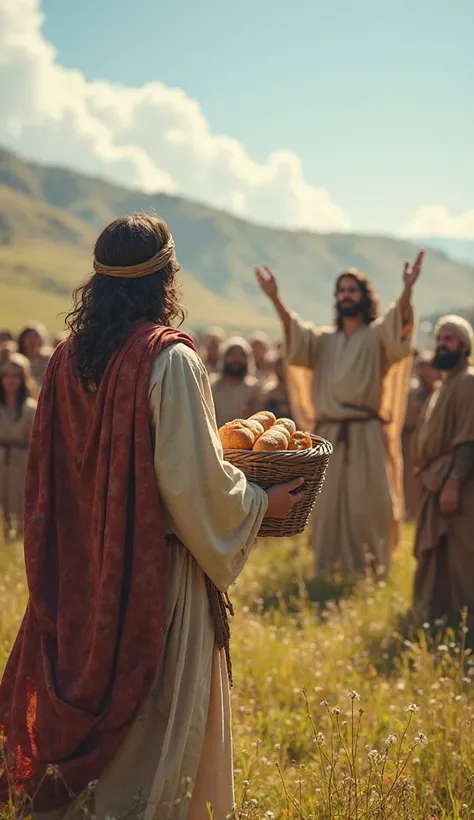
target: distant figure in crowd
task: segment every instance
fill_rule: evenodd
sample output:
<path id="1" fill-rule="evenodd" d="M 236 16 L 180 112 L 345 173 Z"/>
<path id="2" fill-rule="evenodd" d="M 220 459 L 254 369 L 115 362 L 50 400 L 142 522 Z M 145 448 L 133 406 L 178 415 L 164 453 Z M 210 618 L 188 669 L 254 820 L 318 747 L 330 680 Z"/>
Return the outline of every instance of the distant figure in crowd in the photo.
<path id="1" fill-rule="evenodd" d="M 272 412 L 278 418 L 284 417 L 291 418 L 291 410 L 286 378 L 286 365 L 284 357 L 280 354 L 274 354 L 272 361 L 273 378 L 269 378 L 262 390 L 261 405 L 263 409 Z"/>
<path id="2" fill-rule="evenodd" d="M 25 327 L 20 333 L 18 339 L 18 349 L 21 354 L 29 359 L 33 378 L 38 388 L 41 388 L 47 366 L 52 352 L 48 344 L 48 335 L 45 327 L 38 322 Z"/>
<path id="3" fill-rule="evenodd" d="M 26 485 L 25 553 L 30 602 L 0 685 L 0 727 L 6 754 L 11 757 L 10 781 L 22 785 L 34 799 L 34 820 L 56 820 L 78 818 L 144 818 L 151 820 L 205 820 L 208 801 L 217 820 L 225 820 L 234 802 L 229 686 L 230 662 L 227 588 L 242 571 L 264 516 L 283 518 L 301 498 L 300 479 L 265 490 L 248 482 L 240 471 L 223 460 L 208 377 L 189 337 L 170 326 L 180 312 L 176 282 L 177 264 L 173 239 L 165 223 L 157 217 L 139 214 L 114 220 L 97 239 L 93 263 L 94 273 L 75 294 L 75 307 L 68 319 L 71 336 L 55 350 L 41 391 L 31 445 Z M 0 803 L 8 798 L 5 769 L 0 770 Z M 45 776 L 49 765 L 56 767 L 54 777 Z"/>
<path id="4" fill-rule="evenodd" d="M 318 433 L 333 444 L 334 451 L 314 519 L 313 534 L 316 574 L 320 575 L 337 566 L 345 572 L 364 572 L 370 555 L 372 567 L 380 573 L 387 570 L 403 516 L 403 478 L 401 454 L 401 434 L 410 374 L 410 358 L 413 317 L 411 302 L 412 289 L 420 273 L 423 256 L 421 251 L 412 267 L 406 262 L 403 274 L 404 288 L 400 298 L 384 317 L 379 317 L 377 298 L 366 276 L 353 269 L 344 272 L 337 278 L 335 286 L 335 327 L 319 329 L 306 323 L 285 307 L 280 298 L 276 279 L 268 268 L 256 270 L 257 279 L 263 291 L 273 303 L 284 326 L 288 364 L 307 368 L 313 375 L 313 401 Z M 402 367 L 392 367 L 402 361 Z"/>
<path id="5" fill-rule="evenodd" d="M 207 329 L 203 339 L 203 360 L 209 375 L 219 374 L 222 352 L 222 348 L 225 338 L 225 333 L 222 328 L 214 326 Z"/>
<path id="6" fill-rule="evenodd" d="M 414 474 L 416 462 L 415 456 L 416 450 L 416 433 L 423 407 L 433 392 L 436 383 L 440 377 L 439 371 L 435 369 L 432 363 L 433 357 L 431 353 L 424 353 L 416 356 L 414 363 L 414 378 L 408 394 L 405 421 L 402 434 L 402 448 L 404 471 L 404 481 L 405 513 L 407 520 L 415 520 L 418 511 L 420 484 Z"/>
<path id="7" fill-rule="evenodd" d="M 442 373 L 442 381 L 425 406 L 417 439 L 417 470 L 421 484 L 421 497 L 415 542 L 417 565 L 414 588 L 414 601 L 425 617 L 432 620 L 446 615 L 459 622 L 460 611 L 467 606 L 474 615 L 474 369 L 469 366 L 469 358 L 474 348 L 474 334 L 471 325 L 463 318 L 453 315 L 443 317 L 435 328 L 436 347 L 433 365 Z"/>
<path id="8" fill-rule="evenodd" d="M 249 342 L 255 364 L 255 375 L 263 387 L 272 374 L 271 358 L 272 350 L 272 344 L 270 339 L 266 334 L 261 331 L 257 331 L 250 337 Z"/>
<path id="9" fill-rule="evenodd" d="M 17 343 L 12 340 L 5 340 L 0 342 L 0 367 L 9 359 L 11 355 L 17 352 L 18 348 Z"/>
<path id="10" fill-rule="evenodd" d="M 227 341 L 222 351 L 221 372 L 219 376 L 212 381 L 212 390 L 218 427 L 236 418 L 246 418 L 261 409 L 261 389 L 258 381 L 254 374 L 254 364 L 251 349 L 246 340 L 240 337 L 231 337 Z"/>
<path id="11" fill-rule="evenodd" d="M 17 353 L 12 353 L 0 367 L 0 507 L 2 514 L 5 541 L 23 537 L 23 499 L 28 450 L 36 407 L 36 402 L 31 398 L 35 388 L 32 382 L 29 360 Z"/>

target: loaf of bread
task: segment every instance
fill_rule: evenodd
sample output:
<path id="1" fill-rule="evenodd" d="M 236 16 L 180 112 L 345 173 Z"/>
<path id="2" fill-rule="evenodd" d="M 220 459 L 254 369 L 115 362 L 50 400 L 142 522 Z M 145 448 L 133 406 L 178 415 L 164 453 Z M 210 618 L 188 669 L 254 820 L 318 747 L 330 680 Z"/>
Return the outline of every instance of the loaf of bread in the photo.
<path id="1" fill-rule="evenodd" d="M 269 451 L 288 450 L 288 439 L 282 430 L 274 430 L 273 428 L 268 430 L 259 437 L 253 446 L 253 450 L 259 452 Z"/>
<path id="2" fill-rule="evenodd" d="M 295 422 L 291 419 L 287 418 L 277 418 L 274 424 L 276 425 L 285 427 L 288 431 L 290 435 L 296 432 L 296 426 Z"/>
<path id="3" fill-rule="evenodd" d="M 297 450 L 312 449 L 312 441 L 311 437 L 309 433 L 300 431 L 296 431 L 291 435 L 288 447 L 289 450 Z"/>
<path id="4" fill-rule="evenodd" d="M 277 424 L 272 425 L 268 432 L 278 431 L 283 433 L 289 442 L 291 435 L 291 434 L 286 427 L 280 424 L 276 423 Z"/>
<path id="5" fill-rule="evenodd" d="M 256 439 L 254 432 L 246 427 L 235 425 L 228 424 L 219 429 L 219 434 L 223 448 L 226 449 L 252 450 L 252 448 Z"/>
<path id="6" fill-rule="evenodd" d="M 250 417 L 250 420 L 256 420 L 263 426 L 265 431 L 269 429 L 275 422 L 276 418 L 274 414 L 269 411 L 261 411 L 257 413 Z"/>

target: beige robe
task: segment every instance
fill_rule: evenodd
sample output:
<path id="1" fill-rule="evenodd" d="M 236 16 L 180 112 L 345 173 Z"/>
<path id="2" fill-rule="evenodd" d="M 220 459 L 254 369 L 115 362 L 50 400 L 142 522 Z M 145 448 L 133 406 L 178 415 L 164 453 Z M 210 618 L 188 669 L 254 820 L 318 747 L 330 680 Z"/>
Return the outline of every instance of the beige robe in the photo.
<path id="1" fill-rule="evenodd" d="M 421 497 L 415 541 L 415 553 L 417 560 L 414 589 L 414 603 L 429 619 L 454 614 L 458 620 L 461 609 L 465 606 L 474 614 L 474 473 L 461 486 L 460 509 L 454 514 L 442 515 L 439 505 L 439 495 L 453 467 L 454 448 L 461 444 L 474 441 L 474 369 L 463 368 L 449 376 L 434 392 L 424 410 L 417 441 L 418 465 L 421 469 Z"/>
<path id="2" fill-rule="evenodd" d="M 261 387 L 259 381 L 253 376 L 247 376 L 239 382 L 230 381 L 224 375 L 212 380 L 212 390 L 218 427 L 236 418 L 246 418 L 261 409 Z"/>
<path id="3" fill-rule="evenodd" d="M 406 518 L 412 521 L 416 519 L 420 498 L 420 483 L 413 473 L 416 463 L 416 434 L 423 407 L 430 395 L 429 391 L 420 384 L 416 383 L 408 391 L 405 421 L 402 433 L 402 448 L 404 471 L 404 493 Z"/>
<path id="4" fill-rule="evenodd" d="M 23 503 L 24 487 L 28 454 L 28 449 L 36 407 L 36 402 L 32 399 L 27 399 L 23 407 L 20 418 L 16 418 L 16 413 L 9 408 L 0 405 L 0 511 L 6 530 L 14 532 L 16 537 L 21 537 L 23 532 Z"/>
<path id="5" fill-rule="evenodd" d="M 349 338 L 331 328 L 316 329 L 292 314 L 289 349 L 287 355 L 291 374 L 290 387 L 303 392 L 294 396 L 295 416 L 312 424 L 316 418 L 318 433 L 333 444 L 334 452 L 330 462 L 325 483 L 313 515 L 313 540 L 316 575 L 321 574 L 336 567 L 348 572 L 362 572 L 365 568 L 370 554 L 373 566 L 381 572 L 388 569 L 391 550 L 397 541 L 399 524 L 403 514 L 402 466 L 400 436 L 405 410 L 410 368 L 411 333 L 403 328 L 399 304 L 392 307 L 384 317 L 360 329 Z M 372 413 L 382 415 L 389 422 L 383 426 L 377 418 L 349 424 L 349 446 L 340 440 L 340 420 L 356 418 L 366 419 Z M 312 414 L 306 391 L 310 384 L 312 389 Z M 311 374 L 311 379 L 304 377 L 299 368 L 306 368 Z"/>
<path id="6" fill-rule="evenodd" d="M 205 582 L 205 572 L 221 590 L 226 590 L 235 580 L 245 564 L 267 508 L 267 494 L 257 486 L 249 483 L 240 471 L 223 460 L 206 369 L 194 352 L 179 342 L 161 352 L 153 365 L 150 381 L 150 408 L 154 441 L 156 475 L 167 516 L 166 527 L 171 558 L 170 579 L 167 601 L 168 628 L 162 662 L 154 687 L 125 742 L 99 780 L 89 809 L 98 820 L 126 818 L 135 820 L 208 820 L 206 801 L 212 804 L 215 820 L 224 820 L 233 807 L 233 783 L 230 701 L 225 653 L 216 650 Z M 65 816 L 63 811 L 36 814 L 37 820 L 59 820 Z M 75 819 L 79 814 L 77 804 L 65 815 Z M 191 801 L 185 797 L 192 791 Z"/>

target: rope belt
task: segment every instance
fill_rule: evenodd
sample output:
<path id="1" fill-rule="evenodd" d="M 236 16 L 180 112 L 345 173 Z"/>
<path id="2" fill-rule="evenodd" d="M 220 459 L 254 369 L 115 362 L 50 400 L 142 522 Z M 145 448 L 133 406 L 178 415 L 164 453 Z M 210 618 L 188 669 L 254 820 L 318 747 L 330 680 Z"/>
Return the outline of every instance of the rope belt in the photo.
<path id="1" fill-rule="evenodd" d="M 366 414 L 363 416 L 357 415 L 351 416 L 347 416 L 343 418 L 327 417 L 320 418 L 317 423 L 316 432 L 324 425 L 337 425 L 338 429 L 337 439 L 336 440 L 338 444 L 342 444 L 345 448 L 347 458 L 350 447 L 350 425 L 367 423 L 371 421 L 379 421 L 380 424 L 385 425 L 390 423 L 381 417 L 379 413 L 368 407 L 346 404 L 342 405 L 343 408 L 357 410 Z"/>

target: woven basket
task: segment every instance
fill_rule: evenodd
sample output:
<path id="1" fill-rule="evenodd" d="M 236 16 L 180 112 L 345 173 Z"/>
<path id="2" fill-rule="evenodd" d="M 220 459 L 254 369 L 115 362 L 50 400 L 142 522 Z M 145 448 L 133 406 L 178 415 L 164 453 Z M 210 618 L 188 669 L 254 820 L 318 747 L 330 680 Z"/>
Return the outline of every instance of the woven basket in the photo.
<path id="1" fill-rule="evenodd" d="M 224 458 L 242 471 L 249 480 L 265 489 L 277 484 L 283 483 L 299 477 L 304 478 L 303 499 L 295 505 L 285 519 L 264 518 L 258 534 L 261 537 L 289 537 L 303 532 L 307 525 L 317 497 L 323 484 L 329 459 L 333 449 L 331 444 L 322 438 L 312 434 L 313 448 L 299 451 L 277 451 L 259 452 L 229 449 L 224 451 Z"/>

